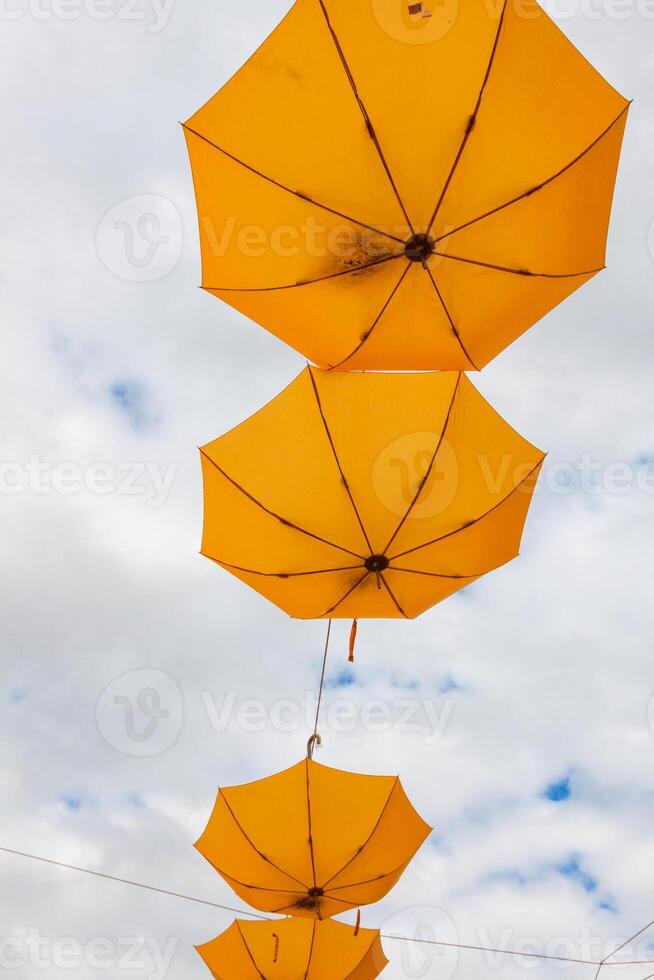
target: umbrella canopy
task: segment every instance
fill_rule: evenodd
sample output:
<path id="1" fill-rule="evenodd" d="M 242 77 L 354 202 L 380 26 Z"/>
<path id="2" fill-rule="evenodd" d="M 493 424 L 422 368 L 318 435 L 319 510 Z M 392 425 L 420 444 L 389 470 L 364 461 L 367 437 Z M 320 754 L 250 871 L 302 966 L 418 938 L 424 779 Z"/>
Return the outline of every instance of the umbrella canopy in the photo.
<path id="1" fill-rule="evenodd" d="M 296 618 L 411 618 L 518 555 L 523 528 L 544 456 L 504 423 L 463 374 L 366 374 L 334 373 L 308 368 L 286 390 L 246 422 L 201 450 L 205 495 L 203 553 Z"/>
<path id="2" fill-rule="evenodd" d="M 602 78 L 533 1 L 410 3 L 398 0 L 298 0 L 285 19 L 239 73 L 187 122 L 185 127 L 197 196 L 203 264 L 203 287 L 258 322 L 319 365 L 344 369 L 466 369 L 480 368 L 603 267 L 610 210 L 628 103 Z"/>
<path id="3" fill-rule="evenodd" d="M 388 962 L 383 952 L 379 931 L 361 929 L 356 936 L 352 927 L 330 920 L 324 921 L 296 918 L 279 921 L 254 923 L 237 920 L 222 936 L 198 950 L 214 977 L 224 980 L 328 980 L 374 980 L 383 970 Z"/>
<path id="4" fill-rule="evenodd" d="M 368 776 L 333 770 L 307 759 L 285 772 L 247 785 L 220 790 L 208 828 L 195 846 L 245 902 L 262 911 L 323 919 L 382 899 L 391 889 L 431 830 L 412 807 L 397 777 Z"/>

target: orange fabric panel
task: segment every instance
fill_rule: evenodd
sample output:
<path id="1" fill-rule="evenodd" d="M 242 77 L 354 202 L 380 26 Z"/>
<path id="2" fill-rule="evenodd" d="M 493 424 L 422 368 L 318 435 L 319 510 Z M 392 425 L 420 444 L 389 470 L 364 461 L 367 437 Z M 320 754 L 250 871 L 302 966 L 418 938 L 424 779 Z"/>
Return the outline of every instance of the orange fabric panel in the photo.
<path id="1" fill-rule="evenodd" d="M 412 617 L 516 556 L 543 454 L 522 438 L 486 403 L 465 375 L 451 372 L 432 374 L 339 373 L 307 369 L 284 392 L 250 419 L 202 449 L 205 490 L 203 553 L 293 616 L 300 618 Z M 420 564 L 407 563 L 402 556 L 417 549 Z M 511 492 L 524 480 L 523 492 L 513 497 Z"/>
<path id="2" fill-rule="evenodd" d="M 372 980 L 380 974 L 388 963 L 383 951 L 379 931 L 362 928 L 356 937 L 351 926 L 329 920 L 323 921 L 296 918 L 282 921 L 266 922 L 237 921 L 224 933 L 214 941 L 198 948 L 199 953 L 214 976 L 222 980 L 291 980 Z M 275 948 L 279 952 L 275 961 Z"/>
<path id="3" fill-rule="evenodd" d="M 321 367 L 342 370 L 478 370 L 602 267 L 628 103 L 589 63 L 534 1 L 510 0 L 496 4 L 444 2 L 430 6 L 431 17 L 411 16 L 398 0 L 300 0 L 244 67 L 187 122 L 186 131 L 198 206 L 204 288 L 253 319 Z M 488 265 L 511 270 L 492 277 L 484 274 Z M 472 265 L 449 271 L 462 258 Z M 416 251 L 415 235 L 428 235 Z"/>
<path id="4" fill-rule="evenodd" d="M 196 847 L 215 868 L 241 898 L 260 911 L 325 919 L 384 897 L 432 829 L 417 815 L 396 778 L 359 775 L 327 768 L 307 759 L 283 773 L 246 785 L 222 790 L 210 820 Z M 367 879 L 375 878 L 373 888 Z"/>

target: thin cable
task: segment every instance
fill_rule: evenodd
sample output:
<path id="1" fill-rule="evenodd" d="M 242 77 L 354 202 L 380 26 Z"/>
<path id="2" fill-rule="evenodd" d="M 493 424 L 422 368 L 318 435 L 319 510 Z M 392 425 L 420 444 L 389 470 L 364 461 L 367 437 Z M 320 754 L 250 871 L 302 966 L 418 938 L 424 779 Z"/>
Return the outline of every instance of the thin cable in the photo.
<path id="1" fill-rule="evenodd" d="M 238 915 L 244 915 L 258 919 L 266 920 L 267 917 L 244 910 L 228 906 L 159 888 L 142 883 L 114 876 L 28 853 L 0 846 L 0 852 L 84 874 L 103 879 L 157 893 L 234 913 Z"/>
<path id="2" fill-rule="evenodd" d="M 576 958 L 570 958 L 467 944 L 450 943 L 391 934 L 382 934 L 381 938 L 391 941 L 431 945 L 467 951 L 482 952 L 535 959 L 555 961 L 588 966 L 598 966 L 598 977 L 602 967 L 621 966 L 647 965 L 654 961 L 643 960 L 623 961 L 613 964 L 607 963 L 610 959 L 654 925 L 653 921 L 620 946 L 601 962 Z M 264 921 L 276 921 L 267 916 L 164 889 L 131 880 L 125 879 L 25 852 L 0 846 L 0 852 L 14 856 L 137 888 L 244 916 Z M 650 974 L 645 980 L 653 980 L 654 974 Z"/>
<path id="3" fill-rule="evenodd" d="M 607 963 L 608 960 L 611 959 L 620 952 L 627 946 L 634 941 L 639 938 L 645 933 L 654 927 L 654 920 L 653 920 L 627 940 L 604 959 L 603 963 Z"/>
<path id="4" fill-rule="evenodd" d="M 321 675 L 316 713 L 313 737 L 316 738 L 318 734 L 319 719 L 321 707 L 326 671 L 332 624 L 331 618 L 328 624 Z"/>
<path id="5" fill-rule="evenodd" d="M 634 941 L 640 937 L 654 926 L 654 920 L 641 929 L 630 938 L 624 942 L 604 958 L 599 965 L 597 973 L 594 980 L 598 980 L 602 971 L 605 966 L 616 966 L 625 964 L 611 964 L 609 961 Z M 652 980 L 653 974 L 651 974 L 643 980 Z"/>
<path id="6" fill-rule="evenodd" d="M 424 939 L 417 939 L 389 934 L 381 934 L 381 938 L 390 941 L 397 941 L 431 945 L 456 949 L 506 955 L 514 957 L 523 957 L 534 959 L 555 961 L 581 965 L 592 966 L 597 965 L 596 961 L 562 957 L 552 955 L 531 953 L 471 945 L 465 945 Z"/>

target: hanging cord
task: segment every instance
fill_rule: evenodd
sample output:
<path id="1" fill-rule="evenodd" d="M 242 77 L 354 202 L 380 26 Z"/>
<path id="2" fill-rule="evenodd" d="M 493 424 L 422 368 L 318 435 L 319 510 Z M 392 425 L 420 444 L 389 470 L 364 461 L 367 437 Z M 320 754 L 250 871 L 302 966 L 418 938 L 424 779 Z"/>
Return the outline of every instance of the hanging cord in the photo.
<path id="1" fill-rule="evenodd" d="M 358 630 L 358 620 L 355 618 L 353 621 L 350 634 L 349 647 L 349 663 L 354 663 L 355 657 L 355 651 L 356 641 Z"/>
<path id="2" fill-rule="evenodd" d="M 332 625 L 332 621 L 330 618 L 328 625 L 324 652 L 316 712 L 314 731 L 307 744 L 307 758 L 312 761 L 315 746 L 322 746 L 322 739 L 318 732 L 319 720 L 325 679 Z"/>

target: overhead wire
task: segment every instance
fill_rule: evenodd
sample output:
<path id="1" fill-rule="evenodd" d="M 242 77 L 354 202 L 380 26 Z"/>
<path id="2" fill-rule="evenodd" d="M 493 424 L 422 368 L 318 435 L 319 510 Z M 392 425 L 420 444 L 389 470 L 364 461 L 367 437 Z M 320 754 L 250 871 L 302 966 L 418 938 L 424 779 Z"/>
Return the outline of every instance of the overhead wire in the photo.
<path id="1" fill-rule="evenodd" d="M 558 956 L 551 954 L 529 952 L 469 944 L 462 944 L 430 939 L 382 933 L 381 938 L 386 940 L 460 950 L 501 955 L 512 957 L 598 967 L 597 977 L 602 969 L 616 966 L 654 965 L 654 960 L 636 960 L 611 963 L 609 961 L 630 944 L 654 926 L 654 920 L 640 930 L 601 961 L 579 958 Z M 267 916 L 258 914 L 245 909 L 225 905 L 212 901 L 112 875 L 23 851 L 6 847 L 0 845 L 0 853 L 36 862 L 163 895 L 262 921 L 276 921 Z M 642 980 L 653 980 L 653 972 Z"/>

